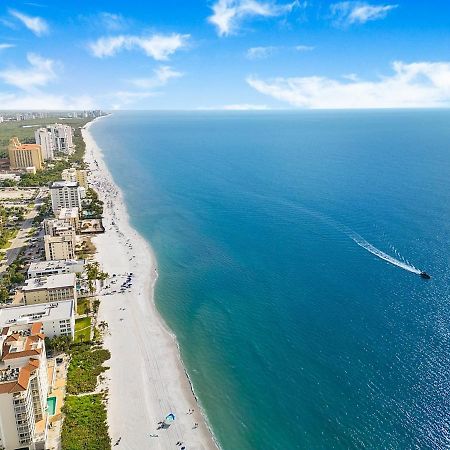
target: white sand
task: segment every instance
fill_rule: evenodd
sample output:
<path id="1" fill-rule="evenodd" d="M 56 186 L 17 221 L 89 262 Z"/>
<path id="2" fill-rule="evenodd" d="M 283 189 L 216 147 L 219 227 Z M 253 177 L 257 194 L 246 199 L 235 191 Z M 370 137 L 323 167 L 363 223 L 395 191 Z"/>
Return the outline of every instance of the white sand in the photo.
<path id="1" fill-rule="evenodd" d="M 113 444 L 121 437 L 118 449 L 172 449 L 181 448 L 175 444 L 180 440 L 187 449 L 217 449 L 215 442 L 197 403 L 181 361 L 175 337 L 167 329 L 154 304 L 154 285 L 157 279 L 156 260 L 147 242 L 130 226 L 127 212 L 120 192 L 114 182 L 102 158 L 102 154 L 89 132 L 89 123 L 83 133 L 86 144 L 86 161 L 91 168 L 90 181 L 99 193 L 101 199 L 105 202 L 104 217 L 105 234 L 96 236 L 94 240 L 98 253 L 95 257 L 109 274 L 122 275 L 117 283 L 113 285 L 118 291 L 126 273 L 133 273 L 131 291 L 102 296 L 99 319 L 108 322 L 109 331 L 105 336 L 105 347 L 111 351 L 111 358 L 107 364 L 110 368 L 106 373 L 109 391 L 108 410 L 108 423 Z M 169 413 L 175 413 L 176 419 L 168 429 L 157 430 L 158 424 Z M 190 409 L 196 410 L 193 414 L 187 414 Z M 159 437 L 149 437 L 155 433 Z"/>

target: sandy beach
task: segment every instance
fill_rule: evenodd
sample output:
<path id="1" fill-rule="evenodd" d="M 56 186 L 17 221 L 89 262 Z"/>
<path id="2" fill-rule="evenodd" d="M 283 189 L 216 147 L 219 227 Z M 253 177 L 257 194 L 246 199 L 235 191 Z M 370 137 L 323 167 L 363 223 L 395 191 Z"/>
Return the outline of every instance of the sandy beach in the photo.
<path id="1" fill-rule="evenodd" d="M 93 238 L 97 249 L 96 258 L 106 272 L 117 275 L 109 282 L 101 297 L 99 320 L 108 322 L 108 330 L 105 334 L 105 347 L 111 351 L 111 359 L 107 363 L 110 368 L 106 373 L 109 392 L 108 401 L 108 422 L 113 446 L 121 437 L 118 449 L 169 449 L 181 448 L 180 442 L 188 449 L 214 449 L 218 448 L 200 410 L 181 361 L 176 340 L 165 325 L 154 304 L 154 286 L 157 279 L 156 260 L 149 245 L 130 225 L 127 211 L 120 191 L 115 184 L 102 158 L 102 154 L 89 132 L 90 123 L 82 133 L 86 144 L 86 160 L 90 168 L 90 183 L 95 187 L 104 203 L 104 224 L 106 232 Z M 177 417 L 168 429 L 158 429 L 158 425 L 168 413 L 172 413 Z M 120 287 L 130 273 L 131 287 L 120 293 Z"/>

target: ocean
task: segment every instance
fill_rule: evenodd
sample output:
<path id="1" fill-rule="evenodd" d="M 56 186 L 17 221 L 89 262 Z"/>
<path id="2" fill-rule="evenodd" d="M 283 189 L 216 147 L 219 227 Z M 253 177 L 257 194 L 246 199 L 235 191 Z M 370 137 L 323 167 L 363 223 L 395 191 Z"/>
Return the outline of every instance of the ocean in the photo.
<path id="1" fill-rule="evenodd" d="M 272 449 L 442 449 L 450 447 L 450 305 L 450 110 L 384 110 L 374 111 L 233 112 L 119 112 L 92 125 L 91 133 L 105 154 L 105 160 L 118 186 L 123 190 L 133 226 L 151 243 L 157 257 L 160 276 L 156 288 L 156 306 L 179 340 L 182 357 L 209 422 L 223 450 Z M 433 278 L 424 281 L 417 273 L 426 270 Z"/>

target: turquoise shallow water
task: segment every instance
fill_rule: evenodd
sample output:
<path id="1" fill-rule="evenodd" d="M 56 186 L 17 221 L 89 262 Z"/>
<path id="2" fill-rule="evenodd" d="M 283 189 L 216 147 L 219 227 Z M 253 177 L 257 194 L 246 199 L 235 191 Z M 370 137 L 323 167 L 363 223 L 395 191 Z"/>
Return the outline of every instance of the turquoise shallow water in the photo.
<path id="1" fill-rule="evenodd" d="M 179 339 L 183 358 L 215 433 L 224 449 L 446 448 L 450 446 L 449 358 L 450 111 L 425 111 L 287 112 L 230 113 L 180 112 L 123 112 L 97 122 L 91 129 L 119 186 L 123 189 L 134 226 L 150 241 L 157 255 L 160 275 L 156 291 L 156 305 Z M 415 274 L 382 260 L 355 242 L 356 234 L 402 263 L 428 271 L 433 277 L 428 283 Z"/>

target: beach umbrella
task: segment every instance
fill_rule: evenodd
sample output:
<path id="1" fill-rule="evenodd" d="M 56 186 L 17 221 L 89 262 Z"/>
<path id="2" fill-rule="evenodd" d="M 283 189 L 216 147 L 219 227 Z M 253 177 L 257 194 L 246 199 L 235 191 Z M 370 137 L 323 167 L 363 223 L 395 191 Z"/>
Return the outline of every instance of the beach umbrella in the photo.
<path id="1" fill-rule="evenodd" d="M 171 413 L 167 415 L 165 419 L 165 423 L 167 424 L 171 424 L 175 419 L 175 415 L 172 413 Z"/>

